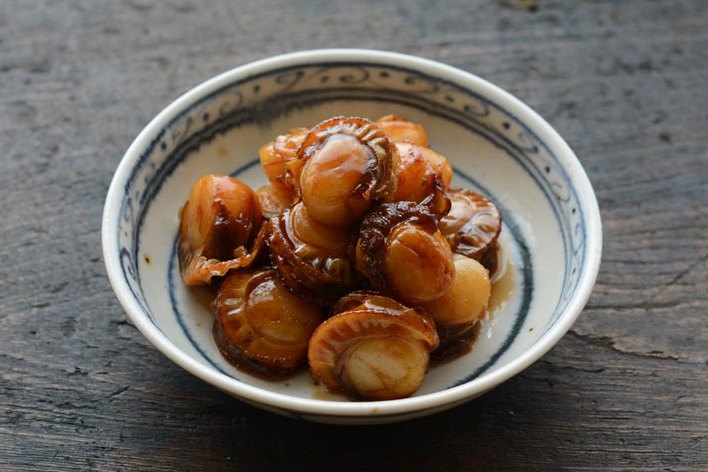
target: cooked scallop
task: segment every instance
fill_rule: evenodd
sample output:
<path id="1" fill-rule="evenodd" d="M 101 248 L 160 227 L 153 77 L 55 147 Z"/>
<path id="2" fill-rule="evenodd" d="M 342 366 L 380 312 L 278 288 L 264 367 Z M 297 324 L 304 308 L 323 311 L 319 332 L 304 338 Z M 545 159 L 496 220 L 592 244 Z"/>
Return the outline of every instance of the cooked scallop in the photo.
<path id="1" fill-rule="evenodd" d="M 263 216 L 266 218 L 271 218 L 279 216 L 284 211 L 294 205 L 294 194 L 282 185 L 272 183 L 261 187 L 256 190 L 256 194 L 259 200 Z"/>
<path id="2" fill-rule="evenodd" d="M 210 174 L 202 177 L 194 184 L 187 202 L 181 210 L 180 219 L 178 253 L 182 278 L 186 285 L 209 284 L 213 276 L 224 276 L 229 270 L 250 265 L 262 248 L 268 228 L 262 224 L 262 214 L 258 199 L 249 187 L 235 178 L 223 175 Z"/>
<path id="3" fill-rule="evenodd" d="M 330 304 L 347 291 L 352 289 L 357 282 L 355 271 L 349 257 L 349 251 L 352 244 L 351 232 L 346 228 L 339 228 L 324 225 L 312 218 L 308 209 L 301 201 L 285 211 L 277 219 L 272 220 L 272 231 L 268 242 L 271 250 L 271 261 L 284 282 L 292 292 L 323 305 Z"/>
<path id="4" fill-rule="evenodd" d="M 342 391 L 355 398 L 369 400 L 387 400 L 407 397 L 414 393 L 420 386 L 428 369 L 429 353 L 438 346 L 438 338 L 433 323 L 424 311 L 407 307 L 390 298 L 370 293 L 354 293 L 337 304 L 346 309 L 323 322 L 315 331 L 310 341 L 308 357 L 311 372 L 314 379 L 321 382 L 331 390 Z"/>
<path id="5" fill-rule="evenodd" d="M 421 202 L 436 190 L 438 184 L 444 192 L 449 186 L 452 178 L 452 169 L 446 158 L 426 147 L 406 142 L 396 143 L 396 147 L 399 157 L 399 166 L 397 172 L 397 188 L 392 198 L 393 201 L 408 201 Z"/>
<path id="6" fill-rule="evenodd" d="M 502 215 L 500 210 L 492 201 L 478 193 L 469 190 L 449 189 L 447 194 L 451 201 L 451 207 L 446 216 L 441 219 L 439 226 L 441 231 L 445 236 L 454 252 L 480 261 L 492 271 L 491 265 L 496 259 L 496 242 L 502 228 Z"/>
<path id="7" fill-rule="evenodd" d="M 423 126 L 396 115 L 387 115 L 378 119 L 376 123 L 387 135 L 391 141 L 398 143 L 403 142 L 407 142 L 426 147 L 430 146 L 428 136 Z"/>
<path id="8" fill-rule="evenodd" d="M 374 203 L 391 197 L 395 191 L 396 185 L 395 170 L 398 164 L 396 149 L 390 142 L 382 130 L 369 120 L 355 117 L 336 117 L 316 125 L 307 136 L 298 153 L 302 168 L 299 181 L 302 200 L 313 218 L 323 224 L 331 226 L 344 227 L 357 224 Z"/>
<path id="9" fill-rule="evenodd" d="M 290 293 L 282 284 L 273 270 L 252 272 L 243 270 L 234 273 L 227 278 L 221 286 L 214 304 L 215 316 L 214 337 L 221 352 L 231 362 L 252 372 L 272 376 L 281 376 L 290 374 L 305 362 L 309 340 L 315 329 L 324 318 L 321 308 L 305 301 Z"/>
<path id="10" fill-rule="evenodd" d="M 372 287 L 405 303 L 416 304 L 424 303 L 440 297 L 447 291 L 451 284 L 455 273 L 451 250 L 446 240 L 437 228 L 437 219 L 427 206 L 410 202 L 383 203 L 365 217 L 361 225 L 355 253 L 357 269 L 367 278 Z"/>
<path id="11" fill-rule="evenodd" d="M 441 341 L 440 353 L 436 356 L 439 360 L 444 357 L 449 358 L 453 353 L 458 355 L 467 351 L 471 339 L 476 334 L 474 328 L 485 316 L 491 292 L 491 285 L 487 269 L 476 260 L 460 255 L 455 255 L 454 259 L 455 269 L 455 276 L 451 286 L 443 296 L 435 300 L 423 304 L 422 306 L 434 321 Z M 452 345 L 456 345 L 455 349 L 451 349 Z"/>
<path id="12" fill-rule="evenodd" d="M 294 175 L 291 168 L 292 162 L 296 160 L 298 156 L 298 151 L 302 143 L 309 132 L 309 128 L 295 128 L 286 134 L 277 136 L 273 141 L 262 146 L 259 151 L 259 157 L 262 169 L 272 184 L 283 187 L 294 194 L 298 192 L 299 183 L 298 181 L 299 175 Z"/>

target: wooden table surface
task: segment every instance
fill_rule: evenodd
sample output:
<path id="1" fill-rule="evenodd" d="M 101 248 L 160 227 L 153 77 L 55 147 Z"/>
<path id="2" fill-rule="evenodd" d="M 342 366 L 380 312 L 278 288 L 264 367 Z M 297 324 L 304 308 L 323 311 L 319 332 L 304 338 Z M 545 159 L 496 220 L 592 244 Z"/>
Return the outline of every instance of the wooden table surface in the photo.
<path id="1" fill-rule="evenodd" d="M 708 2 L 698 0 L 613 1 L 516 0 L 474 1 L 271 0 L 252 2 L 178 0 L 158 2 L 4 0 L 0 5 L 0 421 L 0 470 L 481 470 L 609 470 L 707 471 L 708 461 Z M 604 223 L 604 256 L 596 288 L 582 316 L 558 345 L 530 368 L 483 397 L 448 412 L 406 423 L 371 427 L 339 427 L 298 422 L 256 410 L 229 397 L 180 369 L 151 346 L 125 316 L 108 283 L 101 255 L 100 232 L 103 201 L 114 170 L 132 139 L 156 113 L 185 90 L 226 69 L 273 54 L 322 47 L 359 47 L 389 49 L 443 61 L 493 81 L 529 103 L 553 124 L 580 156 L 598 196 Z"/>

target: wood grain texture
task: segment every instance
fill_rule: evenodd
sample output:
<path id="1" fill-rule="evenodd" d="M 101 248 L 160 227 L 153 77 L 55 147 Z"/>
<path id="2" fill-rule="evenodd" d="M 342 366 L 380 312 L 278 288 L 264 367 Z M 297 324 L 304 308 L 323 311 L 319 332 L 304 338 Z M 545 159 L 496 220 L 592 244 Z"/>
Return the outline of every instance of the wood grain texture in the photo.
<path id="1" fill-rule="evenodd" d="M 420 0 L 371 1 L 280 0 L 196 2 L 6 0 L 0 3 L 0 414 L 0 470 L 382 470 L 443 470 L 708 471 L 708 140 L 708 3 L 701 0 L 606 1 L 470 1 L 428 2 Z M 237 64 L 290 50 L 345 46 L 391 49 L 444 61 L 492 80 L 532 105 L 557 128 L 578 153 L 597 191 L 604 222 L 604 256 L 598 282 L 587 308 L 569 334 L 541 361 L 492 392 L 452 411 L 401 425 L 349 428 L 295 422 L 255 410 L 222 394 L 179 368 L 151 347 L 126 318 L 109 287 L 100 254 L 100 225 L 104 196 L 121 155 L 146 122 L 173 99 L 197 83 Z"/>

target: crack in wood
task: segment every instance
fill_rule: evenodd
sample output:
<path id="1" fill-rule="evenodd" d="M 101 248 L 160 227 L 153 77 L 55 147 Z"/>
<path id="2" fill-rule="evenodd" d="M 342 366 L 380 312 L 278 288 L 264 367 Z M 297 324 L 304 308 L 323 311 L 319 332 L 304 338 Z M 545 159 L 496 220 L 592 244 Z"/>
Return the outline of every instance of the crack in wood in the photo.
<path id="1" fill-rule="evenodd" d="M 117 390 L 105 397 L 107 399 L 111 399 L 116 397 L 120 395 L 128 390 L 132 387 L 132 385 L 128 385 Z"/>
<path id="2" fill-rule="evenodd" d="M 680 271 L 668 282 L 653 295 L 650 301 L 651 303 L 657 298 L 664 293 L 697 267 L 703 263 L 708 259 L 708 253 L 705 254 L 697 260 L 690 264 L 684 269 Z"/>
<path id="3" fill-rule="evenodd" d="M 595 336 L 579 333 L 573 329 L 572 329 L 567 332 L 573 337 L 591 345 L 601 347 L 616 353 L 629 356 L 646 359 L 652 359 L 669 361 L 673 361 L 678 363 L 694 365 L 705 364 L 705 362 L 693 362 L 687 361 L 675 356 L 669 355 L 660 355 L 660 351 L 638 352 L 622 349 L 616 346 L 615 340 L 608 336 Z"/>

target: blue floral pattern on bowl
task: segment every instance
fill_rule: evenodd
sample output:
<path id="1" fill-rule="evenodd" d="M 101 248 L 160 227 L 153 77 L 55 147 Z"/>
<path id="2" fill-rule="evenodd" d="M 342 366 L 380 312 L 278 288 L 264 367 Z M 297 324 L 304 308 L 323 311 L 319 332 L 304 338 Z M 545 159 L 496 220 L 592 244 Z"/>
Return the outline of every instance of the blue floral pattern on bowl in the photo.
<path id="1" fill-rule="evenodd" d="M 544 190 L 563 230 L 564 251 L 567 262 L 564 275 L 564 294 L 554 311 L 554 318 L 562 313 L 577 281 L 584 262 L 585 228 L 577 194 L 557 158 L 542 140 L 511 113 L 485 98 L 452 83 L 415 71 L 376 64 L 354 63 L 300 66 L 267 73 L 221 88 L 185 110 L 157 135 L 143 154 L 125 189 L 122 212 L 124 225 L 118 235 L 124 274 L 138 302 L 146 308 L 146 302 L 140 288 L 140 275 L 137 269 L 140 228 L 151 198 L 160 189 L 161 183 L 188 154 L 215 135 L 250 122 L 266 122 L 297 107 L 303 107 L 326 100 L 366 99 L 402 103 L 454 121 L 487 138 L 515 158 Z M 278 89 L 276 95 L 261 102 L 259 95 L 263 89 Z"/>

